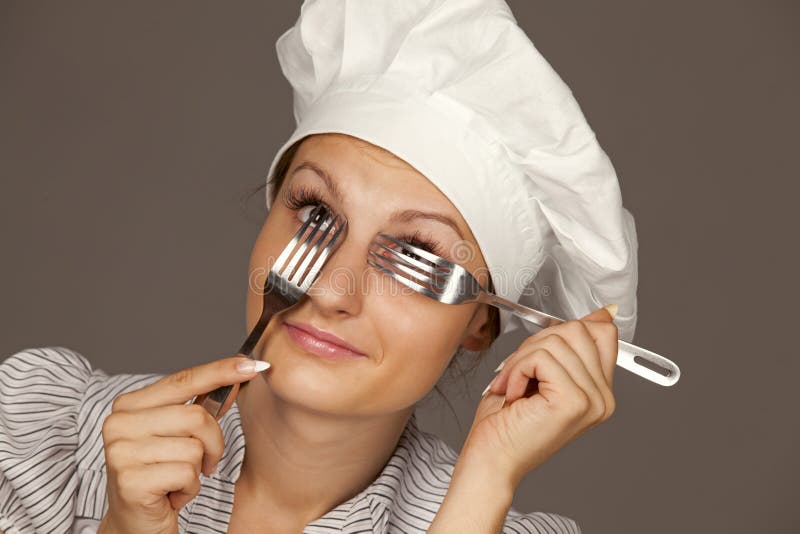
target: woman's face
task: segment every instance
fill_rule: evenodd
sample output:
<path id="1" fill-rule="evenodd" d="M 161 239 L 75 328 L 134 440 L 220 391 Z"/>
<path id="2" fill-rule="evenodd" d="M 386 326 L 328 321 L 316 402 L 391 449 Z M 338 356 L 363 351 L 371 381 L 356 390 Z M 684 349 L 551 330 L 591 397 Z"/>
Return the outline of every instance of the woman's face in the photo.
<path id="1" fill-rule="evenodd" d="M 254 351 L 254 357 L 269 361 L 273 367 L 262 375 L 277 397 L 328 413 L 371 414 L 395 412 L 407 408 L 426 395 L 434 387 L 459 345 L 474 351 L 489 345 L 486 304 L 445 305 L 406 288 L 367 262 L 370 243 L 381 232 L 397 237 L 414 236 L 424 242 L 435 242 L 437 254 L 452 260 L 454 251 L 472 250 L 467 260 L 458 260 L 486 286 L 486 264 L 464 219 L 444 194 L 414 168 L 385 151 L 358 138 L 340 134 L 324 134 L 308 137 L 297 151 L 253 249 L 249 267 L 251 281 L 247 299 L 247 332 L 255 326 L 262 308 L 264 274 L 319 201 L 348 221 L 346 237 L 327 261 L 307 295 L 300 302 L 275 316 Z M 366 356 L 350 359 L 329 359 L 309 353 L 294 341 L 284 321 L 309 325 L 337 336 Z M 408 209 L 448 216 L 457 228 L 430 218 L 392 218 Z M 313 168 L 326 172 L 342 198 L 338 198 Z M 252 395 L 265 386 L 264 382 L 254 381 Z M 310 200 L 305 207 L 297 205 Z"/>

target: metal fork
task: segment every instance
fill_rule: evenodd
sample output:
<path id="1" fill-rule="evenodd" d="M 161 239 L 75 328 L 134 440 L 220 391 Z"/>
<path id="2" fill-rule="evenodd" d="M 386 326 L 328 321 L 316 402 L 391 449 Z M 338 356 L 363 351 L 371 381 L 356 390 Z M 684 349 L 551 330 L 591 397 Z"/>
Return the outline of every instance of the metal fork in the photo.
<path id="1" fill-rule="evenodd" d="M 340 238 L 347 225 L 347 221 L 338 215 L 334 216 L 322 205 L 317 205 L 311 212 L 308 218 L 277 258 L 269 271 L 264 285 L 263 304 L 260 318 L 238 352 L 252 358 L 251 353 L 259 340 L 270 320 L 275 314 L 297 303 L 312 285 L 324 263 L 338 244 Z M 192 400 L 192 404 L 200 404 L 216 418 L 233 388 L 233 385 L 227 385 L 197 396 Z M 336 228 L 327 243 L 323 244 L 333 228 Z M 310 233 L 304 236 L 310 227 Z"/>
<path id="2" fill-rule="evenodd" d="M 382 233 L 372 241 L 369 251 L 368 263 L 386 273 L 409 288 L 438 301 L 448 304 L 480 302 L 502 309 L 544 328 L 565 320 L 529 307 L 518 304 L 498 296 L 483 288 L 473 276 L 462 266 L 410 244 L 399 241 L 388 235 Z M 676 364 L 660 355 L 619 339 L 617 365 L 659 385 L 672 386 L 679 380 L 680 370 Z"/>

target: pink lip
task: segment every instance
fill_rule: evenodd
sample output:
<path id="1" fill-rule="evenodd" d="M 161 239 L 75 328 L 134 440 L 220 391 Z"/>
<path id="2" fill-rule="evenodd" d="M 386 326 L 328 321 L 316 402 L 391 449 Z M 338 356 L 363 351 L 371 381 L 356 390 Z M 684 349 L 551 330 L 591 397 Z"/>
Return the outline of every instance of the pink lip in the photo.
<path id="1" fill-rule="evenodd" d="M 294 341 L 305 350 L 319 356 L 331 358 L 361 358 L 367 355 L 333 334 L 320 330 L 306 323 L 297 323 L 284 321 L 287 332 L 292 339 Z"/>

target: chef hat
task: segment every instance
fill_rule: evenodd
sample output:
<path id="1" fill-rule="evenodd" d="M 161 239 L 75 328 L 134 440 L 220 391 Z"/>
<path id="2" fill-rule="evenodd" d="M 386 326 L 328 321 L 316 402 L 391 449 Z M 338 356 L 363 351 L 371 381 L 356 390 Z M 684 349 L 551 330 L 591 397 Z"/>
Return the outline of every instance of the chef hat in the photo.
<path id="1" fill-rule="evenodd" d="M 616 173 L 569 89 L 517 24 L 509 7 L 503 0 L 305 0 L 295 25 L 278 38 L 276 47 L 282 71 L 293 88 L 295 131 L 277 153 L 267 175 L 272 177 L 281 154 L 294 142 L 313 133 L 336 132 L 354 136 L 393 152 L 429 179 L 459 210 L 477 240 L 498 295 L 565 319 L 579 318 L 603 305 L 618 303 L 616 322 L 621 340 L 632 341 L 637 317 L 637 239 L 633 215 L 623 207 Z M 535 333 L 539 328 L 500 309 L 501 335 L 522 328 Z M 266 189 L 268 209 L 272 190 L 271 181 Z"/>

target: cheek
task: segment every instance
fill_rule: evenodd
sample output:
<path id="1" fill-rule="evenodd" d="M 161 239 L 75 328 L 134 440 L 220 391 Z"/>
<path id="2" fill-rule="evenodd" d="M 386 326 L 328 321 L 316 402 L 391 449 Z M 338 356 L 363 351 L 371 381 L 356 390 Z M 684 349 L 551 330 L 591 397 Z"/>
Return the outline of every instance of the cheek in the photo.
<path id="1" fill-rule="evenodd" d="M 266 218 L 258 235 L 254 244 L 253 251 L 253 259 L 257 265 L 265 265 L 268 256 L 276 256 L 289 241 L 297 230 L 293 225 L 293 212 L 280 205 L 275 205 Z"/>
<path id="2" fill-rule="evenodd" d="M 392 404 L 406 406 L 418 401 L 428 393 L 438 381 L 448 365 L 453 354 L 458 347 L 466 319 L 460 309 L 443 309 L 444 304 L 428 303 L 416 297 L 380 297 L 379 311 L 374 311 L 373 316 L 383 352 L 377 370 L 376 380 L 369 383 L 376 397 L 385 399 Z"/>
<path id="3" fill-rule="evenodd" d="M 263 301 L 263 287 L 272 259 L 277 257 L 293 235 L 294 231 L 291 227 L 291 221 L 287 219 L 286 210 L 276 205 L 265 221 L 254 242 L 249 261 L 247 282 L 248 286 L 246 303 L 248 332 L 258 319 Z"/>

